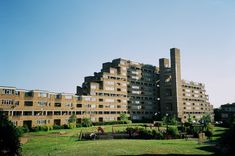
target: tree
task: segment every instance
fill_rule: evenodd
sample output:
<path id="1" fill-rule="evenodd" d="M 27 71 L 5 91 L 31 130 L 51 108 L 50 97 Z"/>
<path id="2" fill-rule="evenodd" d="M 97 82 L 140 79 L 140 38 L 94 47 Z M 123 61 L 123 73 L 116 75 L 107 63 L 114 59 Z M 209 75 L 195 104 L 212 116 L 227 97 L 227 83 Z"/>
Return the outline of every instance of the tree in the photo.
<path id="1" fill-rule="evenodd" d="M 210 114 L 204 114 L 203 117 L 198 121 L 202 124 L 203 128 L 204 130 L 210 122 L 211 124 L 212 119 L 211 121 L 211 117 Z"/>
<path id="2" fill-rule="evenodd" d="M 128 118 L 127 114 L 123 113 L 121 113 L 120 116 L 120 120 L 123 121 L 123 124 L 125 120 L 126 122 L 128 119 Z"/>
<path id="3" fill-rule="evenodd" d="M 84 127 L 88 127 L 92 126 L 92 123 L 90 118 L 83 118 L 81 122 L 82 126 Z"/>
<path id="4" fill-rule="evenodd" d="M 72 114 L 69 119 L 68 122 L 71 123 L 76 123 L 77 118 L 75 114 Z"/>
<path id="5" fill-rule="evenodd" d="M 17 126 L 14 126 L 12 122 L 8 120 L 7 116 L 0 112 L 0 155 L 10 155 L 8 156 L 15 155 L 21 155 L 21 149 L 20 142 L 19 137 L 20 139 L 20 133 L 16 127 Z"/>
<path id="6" fill-rule="evenodd" d="M 68 122 L 68 127 L 71 129 L 76 128 L 76 122 L 77 118 L 75 114 L 72 114 L 69 119 Z"/>

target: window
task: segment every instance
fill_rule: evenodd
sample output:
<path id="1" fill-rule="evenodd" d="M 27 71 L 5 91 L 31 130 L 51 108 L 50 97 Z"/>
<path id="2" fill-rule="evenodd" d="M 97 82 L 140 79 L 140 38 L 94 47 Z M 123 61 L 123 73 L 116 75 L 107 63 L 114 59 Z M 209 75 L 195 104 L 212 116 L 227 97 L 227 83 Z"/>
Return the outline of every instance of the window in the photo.
<path id="1" fill-rule="evenodd" d="M 134 86 L 133 84 L 132 89 L 139 89 L 139 86 Z"/>
<path id="2" fill-rule="evenodd" d="M 103 102 L 103 99 L 99 99 L 99 102 Z"/>
<path id="3" fill-rule="evenodd" d="M 40 119 L 42 120 L 37 120 L 37 124 L 39 125 L 46 124 L 46 120 L 44 120 Z"/>
<path id="4" fill-rule="evenodd" d="M 33 106 L 33 101 L 25 101 L 24 104 L 26 106 Z"/>
<path id="5" fill-rule="evenodd" d="M 55 107 L 61 107 L 61 103 L 55 103 Z"/>
<path id="6" fill-rule="evenodd" d="M 82 107 L 82 104 L 77 104 L 77 107 L 80 108 Z"/>
<path id="7" fill-rule="evenodd" d="M 38 96 L 41 97 L 47 97 L 47 93 L 41 92 L 40 92 Z"/>
<path id="8" fill-rule="evenodd" d="M 103 105 L 99 105 L 99 108 L 103 108 Z"/>
<path id="9" fill-rule="evenodd" d="M 91 108 L 96 108 L 96 106 L 97 105 L 93 104 L 92 103 Z"/>
<path id="10" fill-rule="evenodd" d="M 33 97 L 33 92 L 29 91 L 31 92 L 25 92 L 25 97 Z"/>
<path id="11" fill-rule="evenodd" d="M 14 103 L 14 101 L 10 99 L 5 99 L 7 100 L 2 100 L 2 104 L 13 105 Z"/>
<path id="12" fill-rule="evenodd" d="M 65 107 L 71 107 L 73 105 L 71 103 L 67 103 L 66 102 Z"/>
<path id="13" fill-rule="evenodd" d="M 39 101 L 38 104 L 38 106 L 47 106 L 47 102 L 41 101 Z"/>
<path id="14" fill-rule="evenodd" d="M 10 89 L 3 89 L 3 94 L 10 94 L 8 95 L 13 94 L 14 94 L 14 90 Z"/>

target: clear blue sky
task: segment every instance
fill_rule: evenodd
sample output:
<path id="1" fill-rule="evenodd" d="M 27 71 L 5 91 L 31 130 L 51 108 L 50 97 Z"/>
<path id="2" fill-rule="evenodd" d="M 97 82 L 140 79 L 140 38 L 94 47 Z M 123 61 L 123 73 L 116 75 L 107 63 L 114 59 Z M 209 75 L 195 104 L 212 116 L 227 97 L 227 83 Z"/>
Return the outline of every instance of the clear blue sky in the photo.
<path id="1" fill-rule="evenodd" d="M 95 72 L 100 70 L 102 63 L 120 57 L 144 63 L 158 65 L 158 59 L 164 57 L 169 57 L 169 49 L 173 47 L 177 47 L 181 49 L 182 61 L 182 78 L 184 79 L 197 81 L 205 83 L 207 92 L 209 94 L 211 103 L 216 107 L 227 102 L 235 102 L 235 94 L 234 94 L 235 82 L 235 1 L 231 0 L 161 0 L 109 0 L 105 1 L 99 0 L 70 0 L 66 1 L 54 0 L 44 0 L 36 1 L 28 0 L 14 1 L 0 0 L 0 85 L 7 86 L 14 86 L 18 88 L 33 89 L 40 89 L 58 92 L 70 92 L 75 93 L 76 85 L 81 85 L 85 76 L 91 75 Z"/>

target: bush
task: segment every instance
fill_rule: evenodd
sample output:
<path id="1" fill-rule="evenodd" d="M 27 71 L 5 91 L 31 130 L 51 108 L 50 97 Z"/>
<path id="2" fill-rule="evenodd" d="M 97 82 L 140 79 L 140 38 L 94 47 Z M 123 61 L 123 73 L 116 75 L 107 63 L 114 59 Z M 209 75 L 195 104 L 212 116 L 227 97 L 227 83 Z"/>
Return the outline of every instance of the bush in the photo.
<path id="1" fill-rule="evenodd" d="M 162 127 L 163 126 L 163 122 L 159 121 L 155 121 L 154 126 L 157 127 Z"/>
<path id="2" fill-rule="evenodd" d="M 172 136 L 172 137 L 177 138 L 179 137 L 179 133 L 178 128 L 174 126 L 170 126 L 169 128 L 168 126 L 168 130 L 167 133 Z"/>
<path id="3" fill-rule="evenodd" d="M 36 127 L 32 127 L 31 130 L 32 132 L 36 132 L 40 131 L 40 126 L 34 126 Z"/>
<path id="4" fill-rule="evenodd" d="M 132 127 L 128 127 L 127 126 L 126 131 L 129 135 L 129 137 L 132 137 L 136 130 L 136 129 Z"/>
<path id="5" fill-rule="evenodd" d="M 108 125 L 122 124 L 130 124 L 133 122 L 131 120 L 127 120 L 123 121 L 117 120 L 119 121 L 115 121 L 101 122 L 97 122 L 92 124 L 95 126 Z"/>
<path id="6" fill-rule="evenodd" d="M 61 129 L 63 128 L 59 125 L 53 125 L 53 129 L 58 130 L 56 129 Z"/>
<path id="7" fill-rule="evenodd" d="M 24 133 L 28 133 L 29 132 L 29 128 L 26 126 L 19 126 L 21 127 L 17 127 L 19 135 L 22 136 Z"/>
<path id="8" fill-rule="evenodd" d="M 145 129 L 141 128 L 139 130 L 139 137 L 145 139 L 149 139 L 153 138 L 152 131 L 150 130 Z"/>
<path id="9" fill-rule="evenodd" d="M 164 134 L 161 132 L 154 129 L 153 128 L 152 133 L 153 138 L 158 139 L 164 139 Z"/>
<path id="10" fill-rule="evenodd" d="M 45 125 L 41 126 L 36 126 L 31 128 L 31 130 L 32 132 L 45 131 L 53 130 L 53 126 Z"/>
<path id="11" fill-rule="evenodd" d="M 85 127 L 91 127 L 92 125 L 91 119 L 89 118 L 83 118 L 81 122 L 82 126 Z"/>
<path id="12" fill-rule="evenodd" d="M 72 129 L 76 128 L 76 123 L 69 123 L 68 126 L 69 129 Z"/>
<path id="13" fill-rule="evenodd" d="M 130 120 L 126 120 L 125 119 L 124 124 L 131 124 L 133 122 Z"/>

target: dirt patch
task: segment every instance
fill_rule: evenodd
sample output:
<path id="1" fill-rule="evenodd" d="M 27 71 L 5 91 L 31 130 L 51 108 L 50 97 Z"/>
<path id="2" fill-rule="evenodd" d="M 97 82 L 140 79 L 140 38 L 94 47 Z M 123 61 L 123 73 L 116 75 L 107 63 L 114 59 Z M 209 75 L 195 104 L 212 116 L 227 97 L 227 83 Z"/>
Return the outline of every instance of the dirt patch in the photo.
<path id="1" fill-rule="evenodd" d="M 21 137 L 20 140 L 21 145 L 22 144 L 26 144 L 29 140 L 29 138 L 25 137 Z"/>

